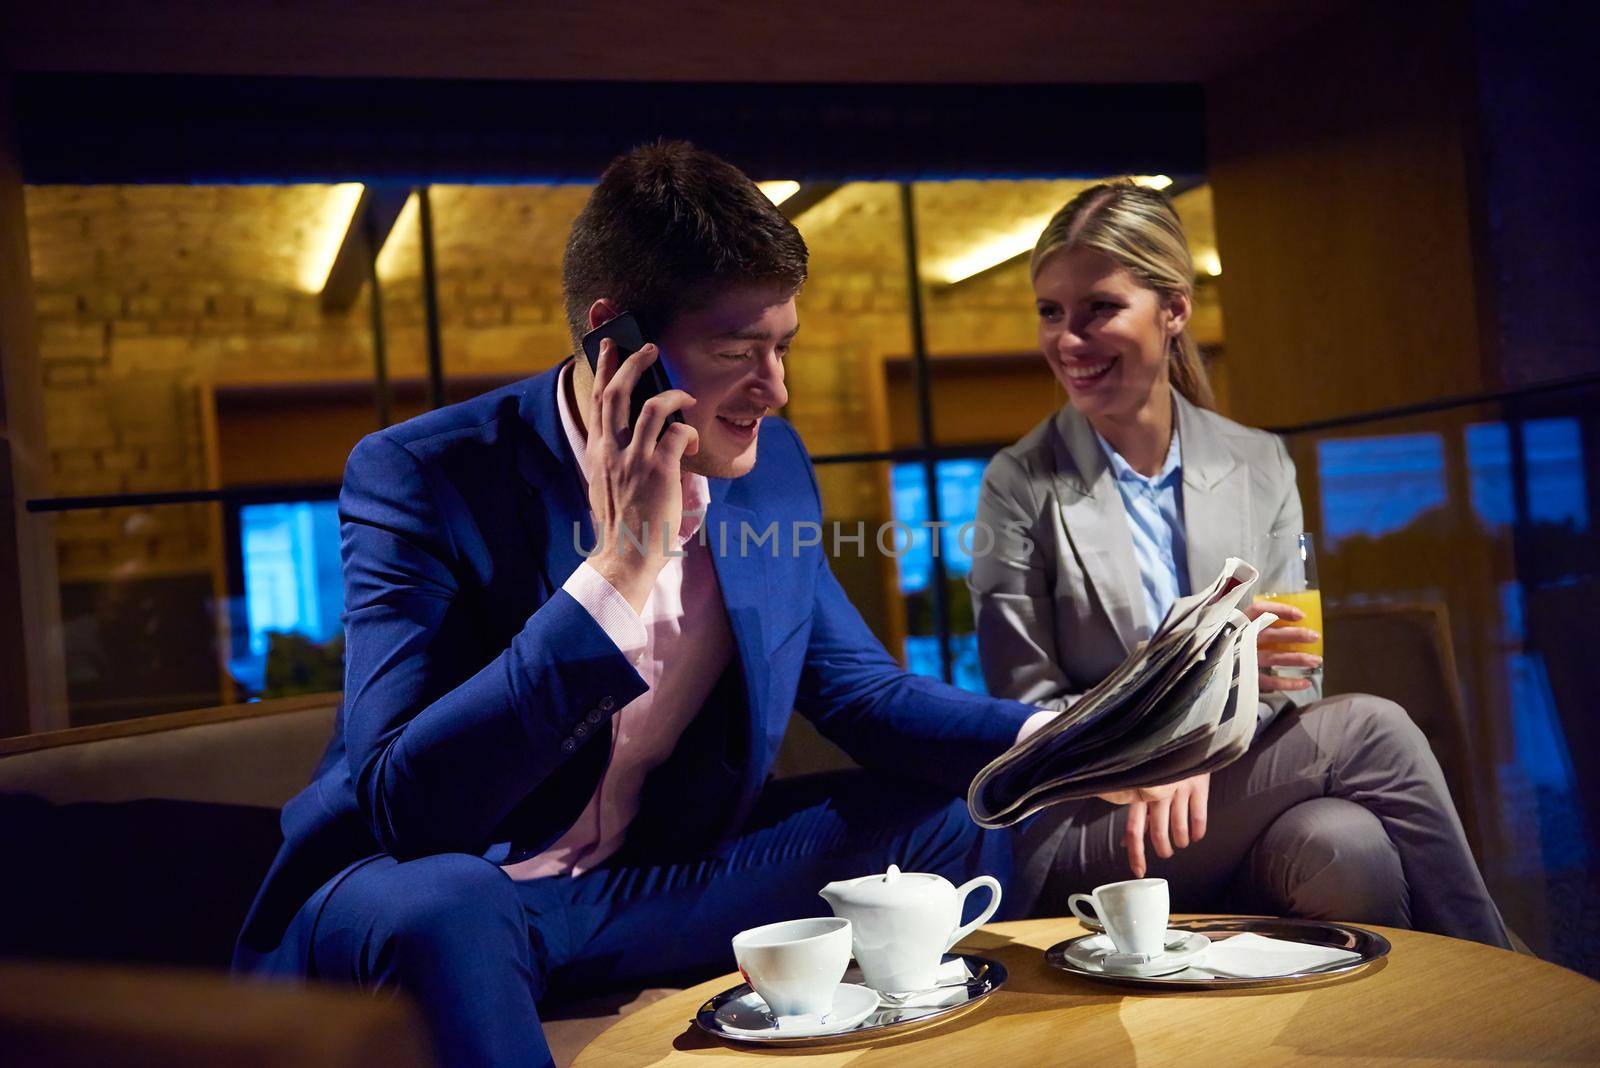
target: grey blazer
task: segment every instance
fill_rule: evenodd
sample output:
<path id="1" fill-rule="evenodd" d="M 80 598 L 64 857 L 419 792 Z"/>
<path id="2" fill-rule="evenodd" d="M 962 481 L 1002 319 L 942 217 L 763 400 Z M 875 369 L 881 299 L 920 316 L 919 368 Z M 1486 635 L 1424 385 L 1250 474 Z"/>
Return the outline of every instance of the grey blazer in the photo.
<path id="1" fill-rule="evenodd" d="M 974 555 L 968 582 L 973 602 L 981 663 L 990 693 L 1045 707 L 1063 708 L 1110 673 L 1160 621 L 1148 619 L 1128 518 L 1113 472 L 1087 420 L 1069 405 L 994 457 L 984 475 L 976 518 L 996 535 L 993 551 Z M 1293 463 L 1280 439 L 1192 405 L 1174 391 L 1183 478 L 1181 492 L 1190 582 L 1209 584 L 1231 554 L 1245 559 L 1264 571 L 1257 590 L 1271 590 L 1287 570 L 1287 561 L 1256 561 L 1254 541 L 1269 532 L 1300 533 L 1304 526 Z M 1314 689 L 1270 695 L 1258 714 L 1258 729 L 1276 715 L 1287 699 L 1301 705 L 1321 696 Z"/>

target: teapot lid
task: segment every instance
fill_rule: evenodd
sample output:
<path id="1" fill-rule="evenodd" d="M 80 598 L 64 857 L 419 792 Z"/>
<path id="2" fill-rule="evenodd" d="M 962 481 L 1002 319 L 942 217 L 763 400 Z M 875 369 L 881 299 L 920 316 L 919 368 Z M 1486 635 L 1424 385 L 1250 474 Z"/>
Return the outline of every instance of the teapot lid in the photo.
<path id="1" fill-rule="evenodd" d="M 848 884 L 850 901 L 869 905 L 898 903 L 924 896 L 928 891 L 942 884 L 948 888 L 948 881 L 941 876 L 931 873 L 905 873 L 892 863 L 884 874 L 863 877 L 852 881 Z"/>

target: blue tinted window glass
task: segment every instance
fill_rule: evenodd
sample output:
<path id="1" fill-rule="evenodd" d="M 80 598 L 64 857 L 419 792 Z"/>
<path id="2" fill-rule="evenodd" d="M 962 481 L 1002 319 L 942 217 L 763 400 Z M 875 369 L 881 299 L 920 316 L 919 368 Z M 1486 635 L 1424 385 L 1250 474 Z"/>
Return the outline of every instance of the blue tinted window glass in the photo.
<path id="1" fill-rule="evenodd" d="M 1570 522 L 1579 532 L 1587 528 L 1588 518 L 1583 466 L 1583 445 L 1578 421 L 1573 418 L 1553 418 L 1526 421 L 1523 425 L 1523 437 L 1528 477 L 1529 510 L 1531 521 L 1561 524 Z"/>
<path id="2" fill-rule="evenodd" d="M 977 636 L 972 633 L 951 635 L 952 679 L 956 686 L 974 693 L 987 694 L 978 654 Z M 914 674 L 939 678 L 941 673 L 937 636 L 929 635 L 922 636 L 912 635 L 905 639 L 907 669 Z"/>
<path id="3" fill-rule="evenodd" d="M 1524 639 L 1524 609 L 1523 586 L 1518 582 L 1506 582 L 1499 585 L 1500 605 L 1502 624 L 1502 633 L 1500 640 L 1508 644 L 1520 644 Z"/>
<path id="4" fill-rule="evenodd" d="M 1527 653 L 1511 653 L 1506 655 L 1512 692 L 1514 743 L 1517 763 L 1531 782 L 1565 792 L 1571 789 L 1573 776 L 1571 761 L 1542 658 Z"/>
<path id="5" fill-rule="evenodd" d="M 936 466 L 942 519 L 948 525 L 942 530 L 941 551 L 946 559 L 948 572 L 953 577 L 966 575 L 971 570 L 971 555 L 961 543 L 961 526 L 975 522 L 982 476 L 987 462 L 977 459 L 943 460 Z M 968 533 L 968 544 L 981 546 L 987 543 L 980 536 Z"/>
<path id="6" fill-rule="evenodd" d="M 1377 537 L 1403 528 L 1427 510 L 1446 503 L 1443 444 L 1437 434 L 1410 434 L 1380 437 L 1333 439 L 1318 442 L 1319 477 L 1321 482 L 1324 540 L 1330 548 L 1346 537 L 1358 535 Z"/>
<path id="7" fill-rule="evenodd" d="M 299 633 L 317 641 L 327 640 L 339 631 L 342 598 L 337 503 L 330 501 L 246 505 L 240 508 L 240 531 L 250 651 L 264 657 L 270 631 Z"/>
<path id="8" fill-rule="evenodd" d="M 893 466 L 891 475 L 894 520 L 910 530 L 909 548 L 897 560 L 900 589 L 905 594 L 926 589 L 931 581 L 932 551 L 924 473 L 920 463 L 901 463 Z M 951 578 L 963 577 L 971 569 L 971 555 L 961 544 L 961 527 L 976 520 L 978 499 L 986 461 L 979 459 L 941 460 L 936 466 L 942 527 L 939 551 Z M 894 545 L 903 548 L 907 543 L 906 532 L 896 532 Z M 968 533 L 968 544 L 984 545 L 987 541 L 976 534 Z M 889 536 L 884 534 L 884 544 L 889 545 Z"/>
<path id="9" fill-rule="evenodd" d="M 1577 421 L 1571 418 L 1529 420 L 1522 425 L 1530 522 L 1571 523 L 1579 532 L 1587 528 L 1588 519 L 1581 430 Z M 1470 425 L 1465 432 L 1473 506 L 1482 523 L 1492 526 L 1508 526 L 1515 521 L 1515 510 L 1510 431 L 1505 423 Z"/>
<path id="10" fill-rule="evenodd" d="M 941 668 L 937 636 L 931 635 L 922 636 L 912 635 L 905 638 L 906 660 L 907 670 L 913 674 L 937 678 L 941 677 Z"/>
<path id="11" fill-rule="evenodd" d="M 951 636 L 952 664 L 952 678 L 955 685 L 963 689 L 976 693 L 988 694 L 979 659 L 977 637 L 975 633 L 956 634 Z"/>
<path id="12" fill-rule="evenodd" d="M 894 464 L 891 474 L 892 505 L 894 521 L 909 528 L 911 536 L 908 549 L 904 531 L 897 531 L 892 535 L 885 533 L 880 543 L 899 553 L 896 561 L 901 593 L 908 594 L 927 589 L 931 582 L 932 560 L 926 524 L 930 515 L 922 466 L 914 463 Z"/>
<path id="13" fill-rule="evenodd" d="M 894 521 L 910 531 L 909 547 L 896 559 L 901 593 L 907 595 L 927 590 L 932 582 L 933 560 L 924 472 L 921 463 L 894 464 L 891 474 Z M 961 527 L 975 521 L 982 475 L 987 463 L 981 459 L 956 459 L 937 462 L 935 473 L 942 522 L 946 524 L 940 531 L 939 549 L 949 577 L 957 580 L 971 570 L 971 553 L 962 546 Z M 970 634 L 951 634 L 953 680 L 959 687 L 981 693 L 986 692 L 978 659 L 976 637 Z M 937 636 L 911 635 L 906 638 L 906 660 L 910 672 L 937 677 L 941 674 Z M 988 540 L 969 531 L 968 545 L 985 546 Z M 895 547 L 907 545 L 906 529 L 895 532 Z"/>
<path id="14" fill-rule="evenodd" d="M 1514 517 L 1514 502 L 1511 469 L 1509 431 L 1503 423 L 1470 425 L 1466 428 L 1465 437 L 1472 506 L 1480 521 L 1487 526 L 1511 525 Z"/>

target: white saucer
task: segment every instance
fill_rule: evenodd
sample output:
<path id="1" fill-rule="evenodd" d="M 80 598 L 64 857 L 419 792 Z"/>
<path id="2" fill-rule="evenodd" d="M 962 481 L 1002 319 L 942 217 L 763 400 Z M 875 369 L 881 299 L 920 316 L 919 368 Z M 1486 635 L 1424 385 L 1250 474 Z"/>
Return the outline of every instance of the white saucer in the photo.
<path id="1" fill-rule="evenodd" d="M 1148 959 L 1118 953 L 1108 935 L 1101 934 L 1074 941 L 1066 947 L 1064 953 L 1067 959 L 1085 971 L 1119 976 L 1152 977 L 1182 971 L 1205 951 L 1211 942 L 1205 935 L 1168 929 L 1164 940 L 1169 946 L 1176 942 L 1181 943 Z"/>
<path id="2" fill-rule="evenodd" d="M 753 991 L 729 1001 L 715 1010 L 715 1021 L 727 1034 L 738 1037 L 761 1038 L 798 1038 L 834 1035 L 854 1028 L 879 1008 L 879 998 L 876 992 L 862 985 L 841 983 L 835 992 L 831 1011 L 823 1016 L 801 1016 L 778 1019 L 772 1016 L 765 1001 Z"/>

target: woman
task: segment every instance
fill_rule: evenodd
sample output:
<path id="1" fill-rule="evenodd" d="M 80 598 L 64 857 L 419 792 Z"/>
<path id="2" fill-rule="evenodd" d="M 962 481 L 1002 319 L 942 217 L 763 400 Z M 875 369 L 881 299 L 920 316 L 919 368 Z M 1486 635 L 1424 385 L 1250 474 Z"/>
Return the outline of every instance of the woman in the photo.
<path id="1" fill-rule="evenodd" d="M 1303 519 L 1291 460 L 1279 439 L 1217 416 L 1195 344 L 1186 329 L 1192 306 L 1193 268 L 1180 221 L 1164 195 L 1129 183 L 1111 183 L 1081 192 L 1050 221 L 1031 260 L 1041 350 L 1070 402 L 988 465 L 977 518 L 995 531 L 1020 523 L 1028 537 L 999 538 L 994 552 L 974 560 L 970 578 L 983 670 L 991 692 L 1048 708 L 1063 708 L 1106 675 L 1151 633 L 1174 599 L 1213 579 L 1229 555 L 1251 558 L 1254 543 L 1268 533 L 1300 533 Z M 1363 694 L 1320 699 L 1308 680 L 1262 675 L 1257 734 L 1248 755 L 1212 776 L 1050 808 L 1022 828 L 1019 886 L 1040 912 L 1063 913 L 1067 893 L 1133 875 L 1165 876 L 1180 908 L 1297 915 L 1410 927 L 1507 946 L 1507 932 L 1475 865 L 1438 766 L 1419 730 L 1396 704 Z M 1291 624 L 1261 634 L 1260 665 L 1317 666 L 1319 658 L 1281 648 L 1315 636 Z M 1288 605 L 1256 605 L 1251 615 L 1268 609 L 1292 624 L 1303 615 Z"/>

